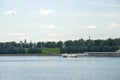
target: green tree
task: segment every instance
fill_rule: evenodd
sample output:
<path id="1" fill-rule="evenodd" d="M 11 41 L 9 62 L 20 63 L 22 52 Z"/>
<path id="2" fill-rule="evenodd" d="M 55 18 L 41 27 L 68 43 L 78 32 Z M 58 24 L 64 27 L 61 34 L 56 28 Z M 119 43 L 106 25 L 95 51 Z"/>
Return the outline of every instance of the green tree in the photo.
<path id="1" fill-rule="evenodd" d="M 42 42 L 38 42 L 37 45 L 38 48 L 42 48 Z"/>
<path id="2" fill-rule="evenodd" d="M 63 47 L 63 43 L 64 42 L 61 41 L 57 42 L 56 47 L 58 48 L 62 48 Z"/>

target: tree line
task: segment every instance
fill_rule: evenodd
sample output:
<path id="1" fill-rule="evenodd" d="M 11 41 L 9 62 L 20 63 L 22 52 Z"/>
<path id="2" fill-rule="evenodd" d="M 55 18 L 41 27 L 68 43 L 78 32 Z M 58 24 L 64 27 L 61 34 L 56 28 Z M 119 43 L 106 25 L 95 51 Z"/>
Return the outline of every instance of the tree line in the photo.
<path id="1" fill-rule="evenodd" d="M 114 52 L 120 49 L 120 38 L 113 39 L 109 38 L 110 39 L 103 40 L 97 39 L 99 40 L 90 40 L 92 39 L 85 40 L 81 39 L 72 41 L 72 40 L 65 41 L 64 46 L 61 50 L 62 53 L 77 53 L 92 52 Z"/>
<path id="2" fill-rule="evenodd" d="M 26 39 L 24 42 L 20 41 L 19 43 L 13 42 L 0 42 L 0 54 L 39 54 L 41 53 L 42 55 L 42 49 L 45 48 L 59 48 L 61 53 L 76 53 L 91 52 L 112 52 L 116 51 L 120 49 L 120 38 L 113 39 L 109 38 L 110 39 L 103 40 L 97 39 L 99 40 L 94 40 L 90 39 L 86 40 L 82 39 L 76 40 L 68 40 L 64 42 L 60 41 L 56 42 L 52 41 L 54 42 L 43 42 L 31 43 L 33 42 L 27 43 Z"/>

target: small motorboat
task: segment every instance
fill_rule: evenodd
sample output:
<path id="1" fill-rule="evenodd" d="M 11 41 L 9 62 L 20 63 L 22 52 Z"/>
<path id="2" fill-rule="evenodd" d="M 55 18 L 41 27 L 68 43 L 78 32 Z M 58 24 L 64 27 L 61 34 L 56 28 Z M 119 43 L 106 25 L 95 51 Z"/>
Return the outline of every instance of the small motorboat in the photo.
<path id="1" fill-rule="evenodd" d="M 77 54 L 70 54 L 64 53 L 66 54 L 62 54 L 62 57 L 66 58 L 71 57 L 72 58 L 76 58 L 80 56 Z"/>

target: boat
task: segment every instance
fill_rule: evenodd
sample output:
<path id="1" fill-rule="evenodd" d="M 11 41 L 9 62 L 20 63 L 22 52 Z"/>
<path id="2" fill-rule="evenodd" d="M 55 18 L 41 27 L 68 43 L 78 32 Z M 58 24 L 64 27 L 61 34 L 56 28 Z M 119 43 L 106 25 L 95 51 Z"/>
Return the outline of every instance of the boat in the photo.
<path id="1" fill-rule="evenodd" d="M 71 57 L 72 58 L 76 58 L 80 56 L 77 54 L 70 54 L 64 53 L 66 54 L 62 54 L 62 57 L 66 58 Z"/>

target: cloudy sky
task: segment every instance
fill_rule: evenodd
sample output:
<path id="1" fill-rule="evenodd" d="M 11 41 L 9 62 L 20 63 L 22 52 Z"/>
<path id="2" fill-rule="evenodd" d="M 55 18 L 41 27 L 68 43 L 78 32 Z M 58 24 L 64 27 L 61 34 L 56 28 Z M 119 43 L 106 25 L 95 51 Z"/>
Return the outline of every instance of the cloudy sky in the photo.
<path id="1" fill-rule="evenodd" d="M 91 36 L 91 39 L 101 39 L 112 38 L 116 38 L 120 37 L 120 0 L 0 0 L 0 41 L 4 42 L 5 41 L 17 41 L 24 40 L 25 38 L 29 41 L 31 40 L 35 42 L 38 41 L 57 41 L 61 40 L 65 41 L 66 40 L 73 40 L 82 38 L 84 39 L 88 39 L 88 36 Z"/>

